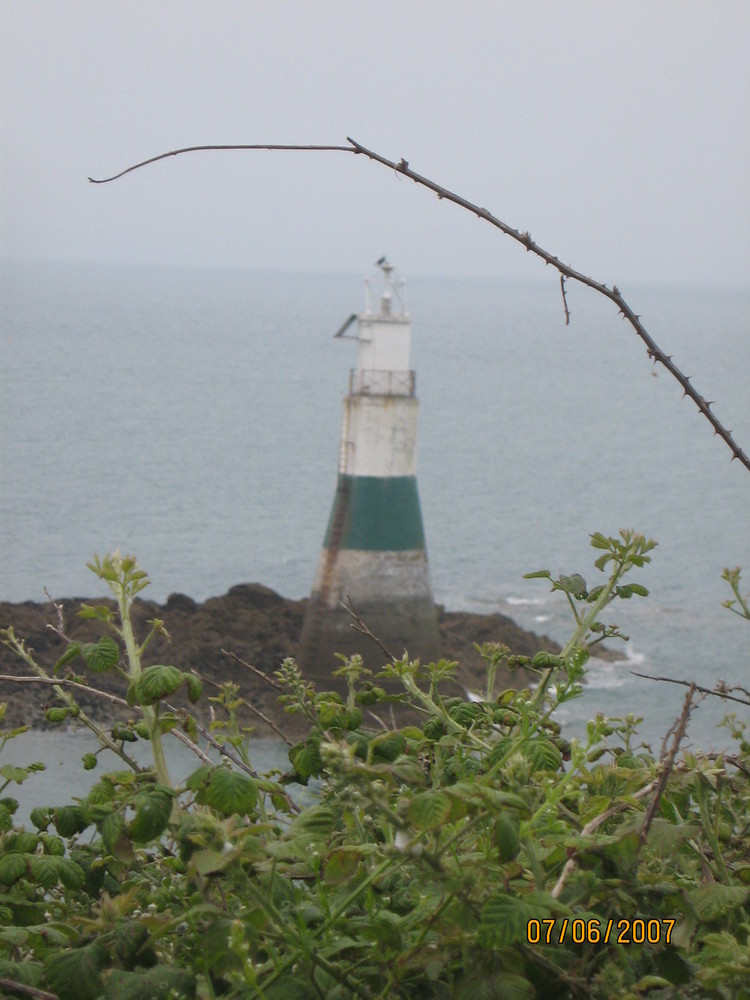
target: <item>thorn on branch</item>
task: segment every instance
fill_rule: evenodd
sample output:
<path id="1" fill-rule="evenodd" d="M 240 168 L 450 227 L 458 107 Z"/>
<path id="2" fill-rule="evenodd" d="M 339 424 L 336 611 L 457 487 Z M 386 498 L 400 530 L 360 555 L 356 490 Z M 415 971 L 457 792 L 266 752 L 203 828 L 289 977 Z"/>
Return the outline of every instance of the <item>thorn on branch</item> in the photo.
<path id="1" fill-rule="evenodd" d="M 570 314 L 567 302 L 566 294 L 565 281 L 565 276 L 561 274 L 560 277 L 560 282 L 562 298 L 564 307 L 565 319 L 566 326 L 568 326 L 570 322 Z"/>

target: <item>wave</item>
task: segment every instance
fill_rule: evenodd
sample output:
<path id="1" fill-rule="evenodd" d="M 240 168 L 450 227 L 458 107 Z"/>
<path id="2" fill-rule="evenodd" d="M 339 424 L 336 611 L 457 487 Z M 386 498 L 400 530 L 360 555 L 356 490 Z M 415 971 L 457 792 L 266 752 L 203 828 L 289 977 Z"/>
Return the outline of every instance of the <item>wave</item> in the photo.
<path id="1" fill-rule="evenodd" d="M 590 689 L 612 689 L 621 688 L 632 680 L 628 668 L 641 667 L 647 662 L 646 654 L 635 650 L 629 642 L 625 648 L 625 656 L 609 662 L 593 660 L 589 670 L 586 675 L 586 686 Z"/>
<path id="2" fill-rule="evenodd" d="M 638 666 L 642 666 L 647 662 L 647 657 L 645 653 L 639 652 L 634 649 L 631 643 L 627 643 L 624 650 L 625 654 L 624 658 L 619 658 L 612 663 L 615 665 Z"/>

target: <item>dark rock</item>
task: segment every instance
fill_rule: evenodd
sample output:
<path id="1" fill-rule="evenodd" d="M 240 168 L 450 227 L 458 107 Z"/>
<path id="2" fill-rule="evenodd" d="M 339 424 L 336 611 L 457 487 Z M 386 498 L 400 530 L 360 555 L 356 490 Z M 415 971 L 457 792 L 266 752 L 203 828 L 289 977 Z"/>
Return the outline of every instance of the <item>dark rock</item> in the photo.
<path id="1" fill-rule="evenodd" d="M 168 634 L 156 633 L 148 644 L 143 664 L 166 663 L 199 674 L 204 682 L 204 696 L 196 711 L 209 713 L 208 697 L 217 695 L 220 684 L 229 680 L 239 686 L 241 696 L 281 726 L 289 729 L 289 717 L 277 703 L 277 692 L 257 674 L 237 662 L 230 654 L 246 662 L 271 679 L 285 657 L 296 656 L 302 630 L 307 600 L 288 600 L 261 584 L 242 584 L 232 587 L 227 594 L 198 603 L 184 594 L 171 594 L 163 606 L 145 599 L 133 602 L 133 626 L 140 641 L 150 632 L 149 620 L 161 619 Z M 459 661 L 457 680 L 463 687 L 481 691 L 485 684 L 484 663 L 472 644 L 493 641 L 507 644 L 515 653 L 532 654 L 540 649 L 559 650 L 551 640 L 522 630 L 506 616 L 448 612 L 439 607 L 439 627 L 444 658 Z M 49 625 L 57 626 L 57 613 L 51 604 L 0 602 L 0 629 L 11 627 L 49 674 L 66 648 L 66 642 Z M 0 702 L 8 703 L 3 729 L 27 724 L 35 728 L 45 728 L 44 708 L 58 703 L 51 685 L 0 680 Z M 76 616 L 83 602 L 115 608 L 112 600 L 75 598 L 61 601 L 67 637 L 78 642 L 95 642 L 102 634 L 102 624 Z M 121 709 L 84 687 L 76 687 L 76 697 L 81 707 L 95 719 L 107 724 L 133 716 L 131 709 Z M 126 683 L 117 672 L 95 675 L 89 674 L 82 660 L 77 658 L 62 670 L 73 672 L 106 692 L 124 697 Z M 0 675 L 29 676 L 33 671 L 4 644 L 0 648 Z M 527 682 L 516 674 L 497 680 L 515 688 Z M 267 731 L 249 711 L 244 721 Z"/>

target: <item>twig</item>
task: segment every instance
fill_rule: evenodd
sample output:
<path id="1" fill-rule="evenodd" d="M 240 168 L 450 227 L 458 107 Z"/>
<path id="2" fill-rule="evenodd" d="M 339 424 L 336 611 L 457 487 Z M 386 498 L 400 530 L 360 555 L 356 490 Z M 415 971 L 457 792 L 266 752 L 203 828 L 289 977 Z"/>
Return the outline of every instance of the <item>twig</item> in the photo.
<path id="1" fill-rule="evenodd" d="M 197 732 L 221 755 L 225 757 L 241 770 L 255 779 L 261 778 L 259 773 L 245 762 L 237 753 L 228 749 L 225 744 L 220 743 L 207 729 L 194 720 Z M 193 749 L 205 763 L 214 764 L 196 744 L 175 729 L 170 731 Z M 292 811 L 299 813 L 301 809 L 283 789 L 279 789 L 278 794 L 285 798 Z M 165 702 L 166 707 L 171 711 L 176 712 L 175 707 Z"/>
<path id="2" fill-rule="evenodd" d="M 380 638 L 373 633 L 365 623 L 357 611 L 353 603 L 351 596 L 347 594 L 348 605 L 343 602 L 339 602 L 339 606 L 345 610 L 354 620 L 352 628 L 374 641 L 388 659 L 394 662 L 398 659 L 385 645 Z"/>
<path id="3" fill-rule="evenodd" d="M 570 314 L 567 302 L 565 283 L 565 277 L 562 273 L 560 276 L 560 281 L 561 291 L 564 308 L 566 327 L 570 322 Z"/>
<path id="4" fill-rule="evenodd" d="M 712 760 L 720 760 L 725 764 L 729 764 L 735 767 L 745 775 L 745 776 L 750 777 L 750 768 L 739 758 L 735 755 L 728 755 L 724 753 L 718 753 L 714 752 L 705 754 L 706 758 Z"/>
<path id="5" fill-rule="evenodd" d="M 636 676 L 654 681 L 670 683 L 691 688 L 695 691 L 704 694 L 721 698 L 725 700 L 729 700 L 746 705 L 750 705 L 750 700 L 745 699 L 729 694 L 727 690 L 734 690 L 734 688 L 725 690 L 720 688 L 710 689 L 699 685 L 694 682 L 662 676 L 656 676 L 642 673 L 630 670 L 630 673 Z"/>
<path id="6" fill-rule="evenodd" d="M 76 702 L 74 698 L 66 692 L 58 685 L 55 690 L 56 695 L 69 708 L 76 708 L 78 712 L 76 718 L 96 736 L 102 746 L 108 748 L 122 759 L 135 772 L 142 772 L 142 768 L 98 726 Z M 41 678 L 47 681 L 57 680 L 49 677 L 44 669 L 36 662 L 23 641 L 16 638 L 12 627 L 2 630 L 2 641 L 18 656 Z M 97 690 L 84 687 L 85 690 Z"/>
<path id="7" fill-rule="evenodd" d="M 675 730 L 671 747 L 666 756 L 662 754 L 662 769 L 658 779 L 654 795 L 646 812 L 639 836 L 641 846 L 645 843 L 649 830 L 668 780 L 674 766 L 676 756 L 687 729 L 693 698 L 696 688 L 691 684 L 685 699 L 682 712 Z"/>
<path id="8" fill-rule="evenodd" d="M 692 387 L 691 381 L 658 346 L 649 335 L 638 316 L 625 301 L 616 285 L 611 288 L 562 262 L 535 242 L 528 232 L 522 232 L 506 224 L 487 210 L 473 203 L 410 169 L 408 161 L 403 158 L 397 163 L 365 147 L 350 137 L 346 137 L 350 145 L 244 144 L 201 145 L 185 147 L 161 154 L 135 164 L 108 178 L 97 180 L 89 177 L 90 182 L 100 184 L 115 180 L 135 170 L 163 159 L 190 152 L 214 150 L 245 150 L 337 152 L 360 154 L 408 177 L 416 183 L 435 192 L 439 198 L 450 201 L 485 221 L 516 241 L 558 271 L 562 278 L 570 278 L 593 289 L 611 300 L 630 324 L 646 346 L 648 355 L 653 361 L 662 364 L 682 387 L 684 395 L 692 399 L 699 411 L 709 422 L 717 435 L 726 443 L 732 454 L 732 460 L 737 459 L 750 471 L 750 459 L 735 441 L 732 432 L 726 429 L 711 410 L 712 402 L 708 401 Z"/>
<path id="9" fill-rule="evenodd" d="M 329 151 L 356 152 L 349 146 L 323 145 L 260 144 L 225 144 L 223 145 L 199 145 L 180 148 L 172 151 L 160 154 L 135 164 L 112 176 L 101 179 L 88 178 L 90 183 L 99 184 L 107 183 L 118 179 L 133 171 L 158 161 L 185 153 L 203 151 L 254 150 L 289 151 Z"/>
<path id="10" fill-rule="evenodd" d="M 104 699 L 127 708 L 131 708 L 126 700 L 97 688 L 74 681 L 69 678 L 56 678 L 8 675 L 0 675 L 0 681 L 5 681 L 15 683 L 30 683 L 45 684 L 57 686 L 73 686 L 78 690 L 93 694 Z"/>
<path id="11" fill-rule="evenodd" d="M 0 988 L 4 987 L 11 990 L 15 993 L 22 994 L 41 1000 L 59 1000 L 58 995 L 19 982 L 8 978 L 2 977 L 0 980 Z"/>
<path id="12" fill-rule="evenodd" d="M 259 709 L 244 698 L 242 700 L 245 707 L 251 711 L 257 718 L 259 718 L 267 725 L 276 732 L 279 737 L 289 746 L 295 745 L 273 720 L 267 716 Z M 222 685 L 208 678 L 200 678 L 201 682 L 209 684 L 216 689 L 221 690 Z M 229 654 L 228 655 L 235 656 L 235 654 Z M 244 665 L 250 666 L 248 663 Z"/>
<path id="13" fill-rule="evenodd" d="M 221 652 L 233 659 L 240 665 L 246 668 L 255 674 L 267 684 L 276 690 L 283 692 L 284 690 L 283 686 L 271 678 L 257 667 L 243 660 L 234 653 L 221 647 Z"/>
<path id="14" fill-rule="evenodd" d="M 70 643 L 71 641 L 67 635 L 65 629 L 64 617 L 62 604 L 55 601 L 50 594 L 46 586 L 43 591 L 56 611 L 57 617 L 57 627 L 47 623 L 47 627 L 51 630 L 66 642 Z"/>
<path id="15" fill-rule="evenodd" d="M 205 764 L 213 766 L 213 762 L 209 756 L 193 741 L 183 731 L 176 727 L 169 730 L 169 734 L 173 736 L 179 740 L 193 752 Z"/>
<path id="16" fill-rule="evenodd" d="M 615 815 L 632 807 L 631 802 L 619 801 L 604 812 L 595 817 L 584 826 L 579 834 L 581 838 L 593 832 Z M 568 877 L 577 864 L 575 855 L 567 861 L 556 883 L 551 892 L 553 898 L 559 897 Z M 651 793 L 657 786 L 656 779 L 633 794 L 632 798 L 639 799 Z"/>

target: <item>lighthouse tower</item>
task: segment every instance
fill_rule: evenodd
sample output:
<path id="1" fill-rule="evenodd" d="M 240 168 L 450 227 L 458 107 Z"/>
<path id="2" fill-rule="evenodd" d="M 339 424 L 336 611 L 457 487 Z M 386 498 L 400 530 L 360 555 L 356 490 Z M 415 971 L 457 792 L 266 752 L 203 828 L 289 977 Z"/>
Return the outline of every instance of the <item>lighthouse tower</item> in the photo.
<path id="1" fill-rule="evenodd" d="M 416 476 L 418 403 L 415 394 L 415 372 L 410 369 L 410 319 L 403 300 L 403 283 L 394 281 L 393 267 L 383 258 L 378 263 L 384 284 L 377 311 L 371 311 L 367 284 L 366 312 L 352 315 L 335 336 L 343 338 L 356 320 L 357 364 L 350 372 L 348 395 L 344 396 L 337 487 L 302 634 L 298 659 L 305 676 L 331 687 L 331 672 L 340 665 L 334 654 L 361 653 L 367 666 L 374 670 L 383 665 L 383 654 L 372 641 L 351 627 L 353 619 L 340 605 L 350 598 L 366 625 L 396 656 L 407 652 L 425 662 L 439 657 L 437 614 L 432 595 Z"/>

